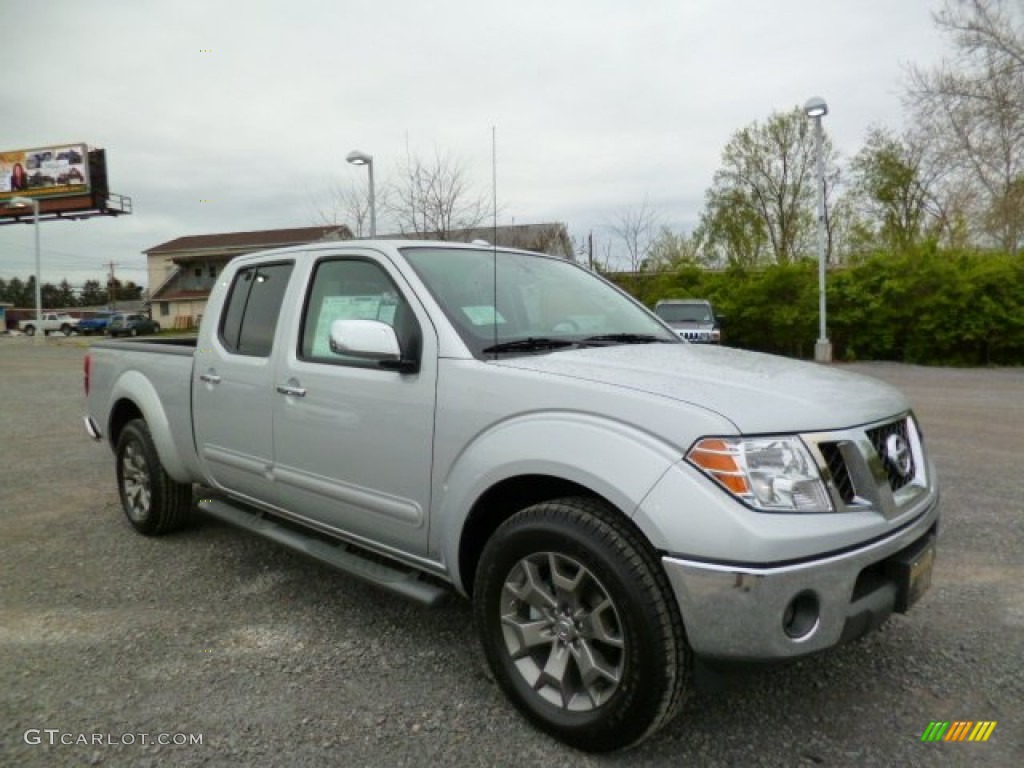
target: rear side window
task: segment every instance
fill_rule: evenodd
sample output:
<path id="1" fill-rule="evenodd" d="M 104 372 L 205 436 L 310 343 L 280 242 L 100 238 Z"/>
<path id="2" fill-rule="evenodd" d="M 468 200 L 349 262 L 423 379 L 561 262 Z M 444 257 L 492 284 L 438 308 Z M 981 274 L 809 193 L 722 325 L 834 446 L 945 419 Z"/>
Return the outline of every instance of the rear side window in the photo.
<path id="1" fill-rule="evenodd" d="M 235 276 L 221 321 L 220 340 L 229 351 L 235 354 L 262 357 L 270 356 L 278 317 L 293 265 L 286 263 L 261 265 L 240 270 Z"/>

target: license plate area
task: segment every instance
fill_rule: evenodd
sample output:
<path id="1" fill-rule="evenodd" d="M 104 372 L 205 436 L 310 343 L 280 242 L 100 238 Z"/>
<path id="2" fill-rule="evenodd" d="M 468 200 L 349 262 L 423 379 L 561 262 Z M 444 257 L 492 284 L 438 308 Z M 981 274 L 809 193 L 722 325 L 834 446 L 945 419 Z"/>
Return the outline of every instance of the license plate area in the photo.
<path id="1" fill-rule="evenodd" d="M 936 552 L 936 536 L 932 533 L 905 549 L 897 553 L 887 561 L 887 570 L 896 583 L 897 589 L 894 612 L 905 613 L 914 605 L 931 585 L 933 568 Z"/>

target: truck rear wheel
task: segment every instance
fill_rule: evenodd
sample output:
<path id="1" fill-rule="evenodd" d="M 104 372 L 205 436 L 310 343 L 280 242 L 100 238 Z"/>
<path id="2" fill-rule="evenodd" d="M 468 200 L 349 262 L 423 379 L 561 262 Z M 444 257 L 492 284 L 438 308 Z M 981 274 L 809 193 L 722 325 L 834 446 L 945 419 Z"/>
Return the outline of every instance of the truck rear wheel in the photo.
<path id="1" fill-rule="evenodd" d="M 168 475 L 161 464 L 149 430 L 144 420 L 136 419 L 126 424 L 121 433 L 116 450 L 116 466 L 118 487 L 123 509 L 129 521 L 136 530 L 145 535 L 161 535 L 180 529 L 188 522 L 192 503 L 191 485 L 179 483 Z"/>
<path id="2" fill-rule="evenodd" d="M 655 553 L 621 515 L 595 499 L 569 498 L 535 505 L 517 513 L 500 526 L 485 546 L 475 580 L 474 612 L 485 655 L 499 685 L 518 708 L 535 726 L 584 751 L 605 752 L 639 743 L 676 715 L 690 683 L 691 655 L 678 609 Z"/>

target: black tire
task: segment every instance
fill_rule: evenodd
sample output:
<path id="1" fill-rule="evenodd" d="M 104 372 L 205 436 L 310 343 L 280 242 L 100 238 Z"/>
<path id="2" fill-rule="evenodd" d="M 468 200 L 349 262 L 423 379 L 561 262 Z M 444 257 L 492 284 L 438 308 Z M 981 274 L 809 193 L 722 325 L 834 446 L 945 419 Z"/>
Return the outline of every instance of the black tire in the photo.
<path id="1" fill-rule="evenodd" d="M 138 334 L 138 329 L 134 327 L 132 327 L 129 331 L 129 335 L 133 337 L 137 336 Z"/>
<path id="2" fill-rule="evenodd" d="M 60 329 L 62 333 L 66 336 L 70 336 L 72 331 L 72 327 L 67 324 L 63 324 Z"/>
<path id="3" fill-rule="evenodd" d="M 35 336 L 35 327 L 32 325 L 27 325 L 24 329 L 25 334 L 28 336 Z"/>
<path id="4" fill-rule="evenodd" d="M 154 334 L 158 334 L 161 332 L 161 328 L 159 324 L 155 323 L 153 327 L 153 332 Z"/>
<path id="5" fill-rule="evenodd" d="M 123 510 L 132 526 L 139 532 L 146 535 L 161 535 L 175 531 L 187 524 L 191 513 L 192 485 L 179 483 L 172 479 L 162 467 L 149 430 L 144 420 L 136 419 L 126 424 L 119 438 L 116 450 L 116 467 L 118 488 Z"/>
<path id="6" fill-rule="evenodd" d="M 538 727 L 573 747 L 590 752 L 605 752 L 637 744 L 674 718 L 690 687 L 692 659 L 679 612 L 663 570 L 650 546 L 622 515 L 596 499 L 568 498 L 534 505 L 514 515 L 498 528 L 484 548 L 475 580 L 474 613 L 485 656 L 501 688 L 523 714 Z M 547 670 L 557 671 L 562 660 L 560 676 L 551 676 Z"/>

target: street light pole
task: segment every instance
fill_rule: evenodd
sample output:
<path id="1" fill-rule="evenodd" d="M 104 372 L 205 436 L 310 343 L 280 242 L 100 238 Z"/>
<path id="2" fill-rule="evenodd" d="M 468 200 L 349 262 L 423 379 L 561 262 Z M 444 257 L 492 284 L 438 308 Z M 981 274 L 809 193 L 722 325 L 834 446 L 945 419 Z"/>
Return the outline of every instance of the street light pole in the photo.
<path id="1" fill-rule="evenodd" d="M 818 190 L 817 200 L 818 216 L 819 301 L 819 336 L 815 346 L 815 361 L 825 363 L 832 362 L 832 346 L 827 336 L 826 277 L 826 220 L 825 197 L 825 179 L 822 118 L 828 114 L 828 106 L 821 97 L 813 97 L 807 101 L 804 107 L 805 114 L 815 122 L 816 175 Z"/>
<path id="2" fill-rule="evenodd" d="M 375 192 L 374 187 L 373 158 L 372 156 L 358 150 L 353 150 L 346 157 L 347 162 L 354 165 L 366 165 L 368 170 L 370 221 L 370 234 L 371 238 L 376 238 L 376 232 Z"/>
<path id="3" fill-rule="evenodd" d="M 9 200 L 9 205 L 18 207 L 28 205 L 32 206 L 33 212 L 35 247 L 35 296 L 36 318 L 36 331 L 34 335 L 34 344 L 40 344 L 44 342 L 46 333 L 43 327 L 42 316 L 41 287 L 41 266 L 40 243 L 39 212 L 39 204 L 37 199 L 19 196 Z"/>

